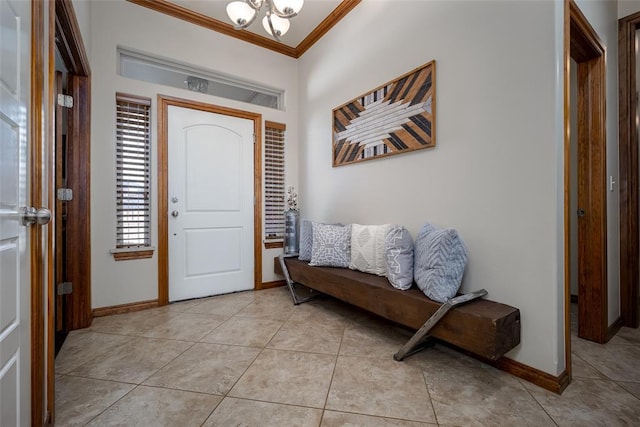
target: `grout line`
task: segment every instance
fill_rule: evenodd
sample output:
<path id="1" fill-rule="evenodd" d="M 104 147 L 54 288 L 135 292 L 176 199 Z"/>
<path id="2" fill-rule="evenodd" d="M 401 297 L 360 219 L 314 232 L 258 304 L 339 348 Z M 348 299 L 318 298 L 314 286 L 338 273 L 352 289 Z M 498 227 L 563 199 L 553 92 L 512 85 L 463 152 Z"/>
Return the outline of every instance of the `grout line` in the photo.
<path id="1" fill-rule="evenodd" d="M 516 378 L 519 382 L 521 386 L 525 391 L 531 398 L 549 418 L 556 426 L 559 426 L 558 422 L 555 419 L 547 410 L 544 406 L 535 396 L 529 388 L 524 384 L 525 380 L 517 377 Z M 540 388 L 546 393 L 553 393 L 543 388 Z M 535 385 L 533 386 L 540 387 Z M 571 386 L 571 384 L 568 385 Z"/>
<path id="2" fill-rule="evenodd" d="M 416 367 L 420 369 L 425 387 L 427 392 L 427 394 L 434 418 L 437 424 L 439 425 L 440 423 L 438 420 L 438 416 L 434 406 L 432 396 L 431 398 L 431 393 L 429 389 L 429 385 L 427 382 L 425 371 L 419 366 Z"/>

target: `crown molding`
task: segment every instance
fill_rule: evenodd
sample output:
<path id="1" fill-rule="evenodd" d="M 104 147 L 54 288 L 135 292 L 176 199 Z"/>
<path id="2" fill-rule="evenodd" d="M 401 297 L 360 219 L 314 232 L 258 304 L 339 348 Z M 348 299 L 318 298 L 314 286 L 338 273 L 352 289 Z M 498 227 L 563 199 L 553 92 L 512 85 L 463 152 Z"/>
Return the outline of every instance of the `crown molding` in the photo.
<path id="1" fill-rule="evenodd" d="M 168 0 L 126 0 L 130 2 L 203 27 L 226 35 L 273 51 L 294 58 L 299 58 L 354 8 L 359 4 L 362 0 L 344 0 L 302 41 L 295 48 L 266 37 L 247 31 L 236 30 L 232 25 L 227 23 L 178 5 Z"/>

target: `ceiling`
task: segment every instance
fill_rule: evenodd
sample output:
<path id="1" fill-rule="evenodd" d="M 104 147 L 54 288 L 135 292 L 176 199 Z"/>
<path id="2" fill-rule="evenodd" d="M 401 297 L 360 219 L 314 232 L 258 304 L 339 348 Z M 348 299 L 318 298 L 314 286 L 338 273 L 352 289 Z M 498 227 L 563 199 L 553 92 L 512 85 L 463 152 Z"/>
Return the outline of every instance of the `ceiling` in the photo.
<path id="1" fill-rule="evenodd" d="M 358 4 L 362 0 L 305 0 L 299 15 L 291 19 L 291 26 L 288 32 L 278 42 L 266 33 L 261 22 L 264 15 L 263 10 L 254 23 L 248 28 L 244 30 L 236 30 L 227 15 L 225 6 L 233 0 L 128 0 L 131 2 L 205 27 L 286 55 L 298 58 Z"/>

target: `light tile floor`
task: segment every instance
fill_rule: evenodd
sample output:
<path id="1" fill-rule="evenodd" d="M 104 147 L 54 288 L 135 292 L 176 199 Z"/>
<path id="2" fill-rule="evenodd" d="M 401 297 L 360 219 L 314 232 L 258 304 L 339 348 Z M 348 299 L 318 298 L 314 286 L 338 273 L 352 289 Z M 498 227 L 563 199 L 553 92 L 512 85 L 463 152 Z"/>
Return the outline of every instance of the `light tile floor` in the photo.
<path id="1" fill-rule="evenodd" d="M 56 360 L 56 426 L 110 425 L 139 426 L 431 426 L 520 426 L 589 425 L 623 426 L 640 425 L 640 331 L 625 328 L 605 346 L 572 337 L 574 380 L 561 397 L 440 345 L 417 354 L 399 364 L 391 356 L 408 339 L 407 332 L 341 302 L 325 298 L 294 307 L 285 288 L 257 292 L 247 292 L 179 303 L 141 312 L 96 318 L 90 328 L 71 332 Z"/>

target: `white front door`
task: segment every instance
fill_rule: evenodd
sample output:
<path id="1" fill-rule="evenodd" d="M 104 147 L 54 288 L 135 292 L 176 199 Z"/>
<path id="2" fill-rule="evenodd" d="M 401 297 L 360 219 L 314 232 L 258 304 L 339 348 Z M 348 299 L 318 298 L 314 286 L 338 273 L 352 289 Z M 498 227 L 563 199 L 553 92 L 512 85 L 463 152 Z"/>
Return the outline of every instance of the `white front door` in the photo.
<path id="1" fill-rule="evenodd" d="M 30 185 L 28 159 L 28 111 L 30 91 L 30 66 L 31 2 L 19 0 L 0 0 L 0 427 L 25 426 L 30 424 L 30 251 L 27 228 L 19 222 L 18 211 L 27 204 L 28 189 Z"/>
<path id="2" fill-rule="evenodd" d="M 254 270 L 253 244 L 254 234 L 254 160 L 253 121 L 194 109 L 170 106 L 168 112 L 168 162 L 169 300 L 174 301 L 252 289 Z"/>

